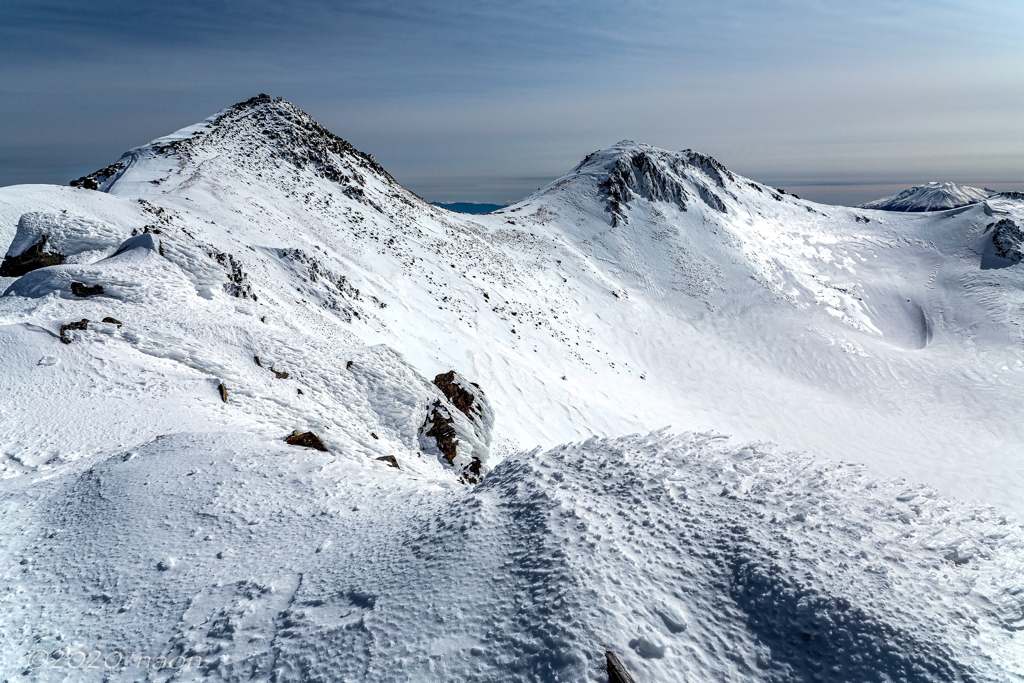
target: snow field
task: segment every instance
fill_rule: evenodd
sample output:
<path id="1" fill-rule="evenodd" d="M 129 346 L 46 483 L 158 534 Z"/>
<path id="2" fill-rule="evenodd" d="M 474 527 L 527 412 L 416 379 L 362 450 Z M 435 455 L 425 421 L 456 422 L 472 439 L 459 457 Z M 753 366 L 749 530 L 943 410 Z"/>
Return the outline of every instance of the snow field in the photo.
<path id="1" fill-rule="evenodd" d="M 923 487 L 870 479 L 861 467 L 825 463 L 760 444 L 734 444 L 715 434 L 651 435 L 580 443 L 508 458 L 477 488 L 416 482 L 395 471 L 237 433 L 179 433 L 52 475 L 25 475 L 8 488 L 4 535 L 15 540 L 2 566 L 22 627 L 5 629 L 4 670 L 16 671 L 19 656 L 41 648 L 88 648 L 201 659 L 204 666 L 179 671 L 175 680 L 520 680 L 603 681 L 604 649 L 617 651 L 639 680 L 820 680 L 1004 681 L 1024 679 L 1024 662 L 1014 636 L 1024 625 L 1022 529 L 992 508 L 952 502 Z M 114 669 L 107 680 L 137 680 L 137 666 Z M 40 668 L 38 680 L 62 680 L 60 672 Z"/>

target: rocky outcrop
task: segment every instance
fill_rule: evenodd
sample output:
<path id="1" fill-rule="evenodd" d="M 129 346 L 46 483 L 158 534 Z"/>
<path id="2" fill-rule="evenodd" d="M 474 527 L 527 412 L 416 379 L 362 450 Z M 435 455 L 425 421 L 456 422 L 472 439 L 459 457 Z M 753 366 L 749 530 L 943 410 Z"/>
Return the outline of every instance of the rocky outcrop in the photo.
<path id="1" fill-rule="evenodd" d="M 454 468 L 465 483 L 478 483 L 489 469 L 488 464 L 494 419 L 493 409 L 480 387 L 454 371 L 436 375 L 433 383 L 442 395 L 427 407 L 427 415 L 420 432 L 420 449 L 434 454 L 448 465 Z"/>
<path id="2" fill-rule="evenodd" d="M 212 247 L 208 247 L 207 254 L 226 270 L 227 281 L 224 285 L 225 291 L 232 296 L 239 298 L 251 299 L 256 302 L 258 299 L 247 276 L 242 267 L 242 263 L 231 254 L 222 252 Z"/>
<path id="3" fill-rule="evenodd" d="M 489 446 L 491 438 L 491 431 L 493 424 L 493 411 L 488 400 L 477 383 L 470 382 L 453 370 L 446 373 L 438 374 L 432 382 L 440 390 L 454 407 L 464 414 L 473 423 L 476 434 Z"/>
<path id="4" fill-rule="evenodd" d="M 988 228 L 992 231 L 992 239 L 995 250 L 995 256 L 1015 263 L 1021 261 L 1024 256 L 1024 230 L 1013 220 L 1006 218 L 994 223 L 989 224 Z"/>
<path id="5" fill-rule="evenodd" d="M 682 211 L 687 211 L 692 190 L 701 201 L 718 212 L 727 213 L 727 207 L 721 198 L 705 180 L 710 180 L 718 188 L 724 189 L 726 181 L 735 181 L 733 174 L 711 157 L 690 150 L 674 153 L 623 141 L 621 150 L 605 168 L 607 175 L 598 185 L 607 202 L 607 210 L 611 213 L 613 226 L 628 222 L 624 207 L 629 202 L 637 198 L 674 204 Z"/>
<path id="6" fill-rule="evenodd" d="M 69 184 L 72 187 L 80 187 L 85 189 L 105 191 L 129 165 L 129 159 L 124 158 L 105 168 L 71 181 Z"/>
<path id="7" fill-rule="evenodd" d="M 0 267 L 0 277 L 20 277 L 31 271 L 41 268 L 61 264 L 66 259 L 65 255 L 58 253 L 52 253 L 47 250 L 48 235 L 42 235 L 40 240 L 17 255 L 6 255 Z"/>
<path id="8" fill-rule="evenodd" d="M 21 277 L 30 272 L 43 268 L 68 263 L 80 262 L 83 258 L 91 262 L 110 254 L 126 237 L 123 227 L 62 211 L 58 213 L 50 212 L 29 212 L 22 214 L 19 219 L 15 235 L 0 266 L 0 277 Z"/>

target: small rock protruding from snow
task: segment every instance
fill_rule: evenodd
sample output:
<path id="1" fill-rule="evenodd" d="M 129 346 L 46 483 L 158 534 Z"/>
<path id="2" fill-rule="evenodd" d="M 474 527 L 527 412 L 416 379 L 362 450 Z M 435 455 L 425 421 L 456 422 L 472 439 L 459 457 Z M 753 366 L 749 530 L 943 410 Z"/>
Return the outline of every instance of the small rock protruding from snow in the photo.
<path id="1" fill-rule="evenodd" d="M 400 465 L 394 455 L 386 455 L 375 458 L 380 461 L 387 463 L 391 467 L 401 469 Z"/>
<path id="2" fill-rule="evenodd" d="M 59 336 L 60 336 L 60 341 L 65 344 L 72 344 L 72 338 L 66 334 L 73 330 L 87 330 L 89 321 L 88 319 L 83 319 L 77 322 L 74 322 L 61 325 Z"/>
<path id="3" fill-rule="evenodd" d="M 287 437 L 284 441 L 290 445 L 300 446 L 326 452 L 328 450 L 324 445 L 320 438 L 314 433 L 310 431 L 302 433 L 298 430 L 294 430 L 291 436 Z"/>
<path id="4" fill-rule="evenodd" d="M 72 282 L 70 286 L 72 294 L 77 297 L 86 298 L 92 296 L 101 295 L 104 293 L 104 289 L 100 284 L 90 286 L 80 282 Z"/>

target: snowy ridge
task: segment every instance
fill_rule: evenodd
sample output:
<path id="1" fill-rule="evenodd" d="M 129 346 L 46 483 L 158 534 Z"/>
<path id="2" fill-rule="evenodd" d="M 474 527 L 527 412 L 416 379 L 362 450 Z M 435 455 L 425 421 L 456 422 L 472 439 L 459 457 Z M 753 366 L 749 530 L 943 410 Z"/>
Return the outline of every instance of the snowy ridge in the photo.
<path id="1" fill-rule="evenodd" d="M 943 215 L 820 206 L 733 174 L 713 158 L 625 141 L 591 155 L 547 188 L 489 215 L 460 215 L 430 205 L 396 183 L 379 165 L 287 102 L 261 95 L 135 150 L 73 187 L 23 186 L 0 189 L 0 237 L 27 273 L 0 280 L 0 382 L 1 532 L 13 542 L 0 556 L 9 590 L 0 671 L 24 671 L 39 648 L 119 648 L 129 655 L 200 658 L 202 667 L 176 673 L 179 680 L 601 680 L 605 648 L 618 653 L 639 679 L 1022 681 L 1022 610 L 1021 486 L 1024 293 L 1024 202 L 1007 194 Z M 326 452 L 285 444 L 292 431 L 316 433 Z M 122 669 L 110 680 L 135 680 L 137 671 Z"/>
<path id="2" fill-rule="evenodd" d="M 984 189 L 947 182 L 931 182 L 913 187 L 894 195 L 863 204 L 862 208 L 890 211 L 918 212 L 941 211 L 957 208 L 982 202 L 994 193 Z"/>
<path id="3" fill-rule="evenodd" d="M 829 680 L 1024 681 L 1018 637 L 1022 627 L 1022 528 L 989 507 L 952 503 L 924 487 L 867 478 L 860 467 L 828 465 L 762 444 L 735 444 L 710 433 L 597 440 L 509 457 L 476 489 L 445 492 L 399 476 L 239 434 L 171 435 L 46 480 L 8 486 L 7 502 L 26 511 L 3 577 L 27 587 L 30 626 L 42 636 L 22 648 L 121 648 L 133 661 L 106 680 L 136 680 L 138 655 L 203 662 L 180 672 L 183 680 L 580 680 L 602 680 L 605 647 L 616 649 L 639 680 L 719 679 L 781 681 Z M 124 542 L 144 531 L 145 548 Z M 3 668 L 13 670 L 17 660 L 8 650 Z"/>

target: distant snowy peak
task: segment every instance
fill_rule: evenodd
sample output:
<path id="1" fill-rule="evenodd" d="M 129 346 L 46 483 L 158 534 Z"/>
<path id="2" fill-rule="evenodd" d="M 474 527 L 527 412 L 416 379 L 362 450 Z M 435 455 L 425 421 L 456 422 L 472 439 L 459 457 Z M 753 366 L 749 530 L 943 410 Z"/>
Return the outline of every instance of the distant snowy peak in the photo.
<path id="1" fill-rule="evenodd" d="M 234 105 L 198 123 L 129 151 L 117 163 L 71 182 L 72 186 L 108 191 L 124 174 L 126 170 L 140 161 L 162 158 L 175 161 L 179 171 L 200 165 L 204 160 L 219 157 L 228 159 L 240 170 L 271 170 L 284 164 L 343 185 L 349 194 L 360 197 L 368 175 L 375 176 L 386 185 L 399 185 L 375 159 L 329 131 L 296 106 L 277 97 L 262 94 Z M 160 185 L 165 179 L 153 178 L 151 184 Z"/>
<path id="2" fill-rule="evenodd" d="M 861 205 L 862 208 L 891 211 L 915 212 L 938 211 L 947 210 L 978 203 L 987 199 L 992 194 L 988 190 L 949 182 L 931 182 L 902 191 L 896 195 L 880 199 Z"/>
<path id="3" fill-rule="evenodd" d="M 727 213 L 728 209 L 722 198 L 723 193 L 735 196 L 729 186 L 739 182 L 738 177 L 712 157 L 690 150 L 673 152 L 626 140 L 606 149 L 591 153 L 567 174 L 542 190 L 540 194 L 546 194 L 574 184 L 581 177 L 596 181 L 599 193 L 614 224 L 628 222 L 625 206 L 636 199 L 674 204 L 683 212 L 695 202 L 700 202 L 721 213 Z"/>

